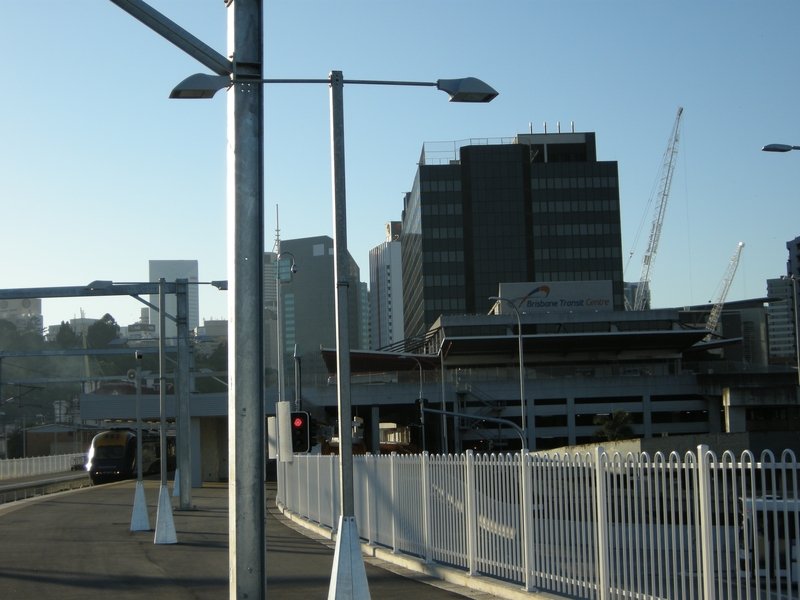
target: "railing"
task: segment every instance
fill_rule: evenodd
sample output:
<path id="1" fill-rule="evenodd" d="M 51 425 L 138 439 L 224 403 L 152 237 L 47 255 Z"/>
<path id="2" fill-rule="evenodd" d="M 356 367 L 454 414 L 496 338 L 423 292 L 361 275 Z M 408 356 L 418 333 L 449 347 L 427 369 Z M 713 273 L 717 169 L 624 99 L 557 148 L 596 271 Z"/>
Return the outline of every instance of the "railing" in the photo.
<path id="1" fill-rule="evenodd" d="M 800 495 L 798 491 L 798 464 L 792 451 L 785 451 L 779 460 L 766 451 L 759 461 L 748 451 L 738 460 L 728 451 L 720 458 L 701 445 L 697 454 L 609 455 L 600 448 L 587 454 L 476 455 L 471 452 L 456 456 L 354 456 L 355 517 L 363 540 L 404 555 L 522 586 L 527 591 L 541 590 L 579 598 L 606 600 L 628 598 L 700 599 L 727 598 L 797 598 L 800 549 Z M 286 509 L 333 531 L 338 518 L 338 456 L 295 455 L 292 463 L 280 463 L 278 500 Z"/>
<path id="2" fill-rule="evenodd" d="M 79 461 L 83 462 L 85 455 L 81 453 L 74 453 L 61 455 L 10 459 L 4 459 L 0 460 L 0 480 L 29 476 L 62 472 L 72 470 L 73 466 Z"/>

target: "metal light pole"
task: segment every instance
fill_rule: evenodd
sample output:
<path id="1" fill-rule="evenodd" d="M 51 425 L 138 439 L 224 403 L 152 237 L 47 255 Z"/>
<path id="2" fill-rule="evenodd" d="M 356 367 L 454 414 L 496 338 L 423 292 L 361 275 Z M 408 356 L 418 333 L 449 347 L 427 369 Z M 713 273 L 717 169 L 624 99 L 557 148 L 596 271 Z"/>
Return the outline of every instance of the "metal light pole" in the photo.
<path id="1" fill-rule="evenodd" d="M 229 593 L 231 598 L 266 598 L 266 525 L 264 385 L 264 346 L 262 333 L 264 320 L 263 255 L 263 139 L 263 93 L 261 85 L 251 85 L 263 76 L 263 0 L 238 0 L 228 3 L 228 49 L 225 55 L 217 52 L 141 0 L 110 0 L 115 4 L 218 75 L 236 81 L 228 106 L 228 214 L 229 342 L 229 572 Z M 234 63 L 226 55 L 236 57 Z"/>
<path id="2" fill-rule="evenodd" d="M 336 548 L 335 561 L 352 561 L 355 570 L 334 564 L 329 598 L 350 597 L 369 598 L 369 593 L 365 576 L 354 512 L 352 444 L 352 413 L 350 393 L 350 358 L 348 310 L 349 268 L 346 233 L 345 155 L 344 134 L 343 87 L 345 83 L 352 84 L 418 86 L 432 86 L 449 94 L 451 102 L 489 102 L 499 94 L 485 83 L 475 78 L 469 78 L 423 82 L 359 80 L 344 80 L 341 71 L 331 71 L 327 79 L 245 79 L 248 85 L 256 83 L 327 83 L 330 89 L 330 99 L 334 240 L 334 277 L 336 289 L 337 339 L 337 384 L 339 427 L 340 479 L 340 525 Z M 190 76 L 173 89 L 170 98 L 211 98 L 220 89 L 232 87 L 238 89 L 242 82 L 241 73 L 237 72 L 232 76 L 199 74 Z M 353 596 L 351 590 L 358 590 L 361 595 Z M 237 147 L 237 157 L 243 150 Z"/>
<path id="3" fill-rule="evenodd" d="M 171 544 L 178 543 L 174 526 L 171 503 L 167 485 L 168 455 L 166 413 L 166 389 L 167 385 L 166 370 L 165 326 L 166 322 L 165 287 L 165 278 L 160 278 L 158 282 L 159 286 L 159 373 L 160 437 L 160 471 L 161 479 L 157 513 L 154 544 Z"/>
<path id="4" fill-rule="evenodd" d="M 518 326 L 518 342 L 519 374 L 520 403 L 521 411 L 521 421 L 522 429 L 525 433 L 526 441 L 528 436 L 528 431 L 526 426 L 525 405 L 524 372 L 524 364 L 523 345 L 520 312 L 514 302 L 509 299 L 497 296 L 493 296 L 488 299 L 498 302 L 507 302 L 514 310 L 517 318 Z M 534 443 L 533 449 L 536 448 Z"/>
<path id="5" fill-rule="evenodd" d="M 798 385 L 800 385 L 800 339 L 798 323 L 797 283 L 797 278 L 793 275 L 788 276 L 792 281 L 793 290 L 794 308 L 793 307 L 795 326 L 795 339 L 796 361 L 798 372 Z M 769 144 L 763 147 L 761 151 L 772 152 L 789 152 L 793 150 L 800 150 L 800 146 L 781 144 Z"/>
<path id="6" fill-rule="evenodd" d="M 142 354 L 137 351 L 135 352 L 136 368 L 135 372 L 136 382 L 136 419 L 137 425 L 136 432 L 136 451 L 137 479 L 130 531 L 150 531 L 149 517 L 146 505 L 146 500 L 143 485 L 142 450 L 142 431 L 140 410 L 141 398 L 141 364 Z"/>

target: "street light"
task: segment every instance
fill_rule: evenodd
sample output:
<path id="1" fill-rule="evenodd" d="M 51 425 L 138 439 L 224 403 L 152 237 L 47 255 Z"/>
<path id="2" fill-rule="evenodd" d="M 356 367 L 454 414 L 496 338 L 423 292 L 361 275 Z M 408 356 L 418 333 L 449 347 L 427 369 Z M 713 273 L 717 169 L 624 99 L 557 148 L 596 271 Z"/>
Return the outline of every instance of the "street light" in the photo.
<path id="1" fill-rule="evenodd" d="M 497 296 L 493 296 L 488 298 L 496 303 L 501 302 L 507 302 L 514 310 L 516 314 L 518 325 L 518 346 L 519 368 L 520 405 L 521 407 L 521 421 L 522 429 L 527 440 L 527 431 L 525 415 L 524 369 L 524 361 L 522 335 L 520 311 L 512 300 Z"/>
<path id="2" fill-rule="evenodd" d="M 762 151 L 771 152 L 788 152 L 792 150 L 800 150 L 800 146 L 795 146 L 783 144 L 769 144 L 763 147 L 762 146 Z"/>
<path id="3" fill-rule="evenodd" d="M 330 86 L 330 99 L 332 168 L 334 223 L 334 277 L 336 289 L 336 338 L 340 471 L 340 502 L 341 510 L 335 554 L 339 561 L 354 560 L 353 554 L 342 548 L 358 548 L 359 540 L 355 519 L 352 446 L 352 413 L 350 393 L 350 356 L 348 316 L 349 254 L 347 250 L 343 89 L 344 84 L 412 86 L 430 86 L 446 92 L 452 102 L 488 103 L 499 93 L 482 81 L 475 78 L 452 79 L 423 82 L 362 80 L 344 80 L 341 71 L 331 71 L 327 79 L 238 79 L 234 76 L 198 74 L 188 77 L 172 90 L 169 98 L 212 98 L 217 91 L 239 84 L 244 88 L 256 83 L 324 83 Z M 355 573 L 352 568 L 341 568 L 334 563 L 329 598 L 339 597 L 339 590 L 367 588 L 363 562 L 359 562 Z M 355 583 L 354 578 L 364 579 Z"/>
<path id="4" fill-rule="evenodd" d="M 289 279 L 291 279 L 291 275 L 297 272 L 297 268 L 294 255 L 289 252 L 277 253 L 275 265 L 276 295 L 276 316 L 277 350 L 278 390 L 278 401 L 281 402 L 285 401 L 284 369 L 283 366 L 283 348 L 281 318 L 281 297 L 280 288 L 281 284 L 280 261 L 285 256 L 292 258 L 289 270 Z"/>
<path id="5" fill-rule="evenodd" d="M 487 103 L 494 99 L 499 93 L 480 79 L 469 77 L 457 79 L 440 79 L 434 82 L 381 81 L 375 80 L 342 80 L 342 84 L 389 85 L 412 86 L 429 86 L 445 92 L 449 95 L 452 102 Z M 240 81 L 227 76 L 199 73 L 190 76 L 179 83 L 171 92 L 169 98 L 174 99 L 210 99 L 220 90 L 229 88 L 236 83 L 329 83 L 331 79 L 248 79 Z"/>

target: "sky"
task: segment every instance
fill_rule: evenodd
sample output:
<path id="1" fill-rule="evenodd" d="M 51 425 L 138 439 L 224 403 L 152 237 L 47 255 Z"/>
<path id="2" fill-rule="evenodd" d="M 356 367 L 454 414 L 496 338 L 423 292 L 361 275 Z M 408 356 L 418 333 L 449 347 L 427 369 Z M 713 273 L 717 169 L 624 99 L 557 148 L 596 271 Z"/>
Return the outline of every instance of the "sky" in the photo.
<path id="1" fill-rule="evenodd" d="M 767 153 L 760 150 L 767 143 L 800 144 L 800 66 L 796 46 L 800 4 L 795 0 L 744 1 L 486 0 L 289 0 L 265 2 L 264 72 L 267 78 L 326 78 L 331 70 L 341 70 L 346 79 L 421 81 L 473 76 L 487 82 L 501 94 L 490 104 L 453 104 L 433 88 L 346 85 L 344 95 L 347 186 L 348 248 L 368 281 L 368 250 L 384 241 L 384 224 L 400 218 L 404 193 L 410 191 L 423 143 L 506 138 L 544 128 L 596 132 L 598 159 L 618 161 L 626 281 L 638 281 L 653 215 L 657 179 L 679 106 L 684 108 L 679 152 L 652 278 L 653 308 L 714 302 L 739 241 L 746 244 L 727 300 L 766 296 L 766 280 L 786 274 L 786 242 L 800 236 L 800 152 Z M 1 0 L 0 5 L 0 49 L 5 65 L 0 93 L 0 203 L 1 227 L 0 289 L 83 285 L 97 279 L 125 282 L 147 281 L 149 260 L 198 259 L 200 281 L 226 279 L 226 100 L 223 93 L 210 100 L 169 100 L 170 89 L 187 76 L 207 69 L 107 0 Z M 265 88 L 265 250 L 272 249 L 278 226 L 282 240 L 333 234 L 328 86 L 290 84 Z M 150 0 L 149 4 L 222 54 L 227 54 L 227 10 L 222 0 Z M 44 326 L 84 315 L 97 319 L 109 312 L 121 326 L 136 322 L 143 306 L 132 298 L 43 299 Z M 228 294 L 201 285 L 200 319 L 226 319 Z"/>

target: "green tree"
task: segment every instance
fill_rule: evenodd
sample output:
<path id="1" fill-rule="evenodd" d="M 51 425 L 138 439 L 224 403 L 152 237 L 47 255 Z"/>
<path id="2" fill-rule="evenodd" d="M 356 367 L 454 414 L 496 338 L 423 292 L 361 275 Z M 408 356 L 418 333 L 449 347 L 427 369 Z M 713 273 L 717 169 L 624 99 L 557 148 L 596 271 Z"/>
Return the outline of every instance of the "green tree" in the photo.
<path id="1" fill-rule="evenodd" d="M 56 336 L 56 344 L 63 349 L 70 349 L 80 347 L 80 337 L 74 332 L 69 323 L 62 321 Z"/>
<path id="2" fill-rule="evenodd" d="M 87 342 L 90 348 L 105 348 L 115 339 L 119 337 L 120 327 L 112 316 L 107 313 L 98 321 L 89 326 L 87 330 Z"/>
<path id="3" fill-rule="evenodd" d="M 218 345 L 211 354 L 205 357 L 196 357 L 195 367 L 198 372 L 202 369 L 207 369 L 213 372 L 226 372 L 228 365 L 228 344 L 223 342 Z M 227 386 L 213 378 L 209 377 L 197 377 L 195 381 L 195 387 L 198 392 L 203 393 L 212 393 L 227 391 Z"/>
<path id="4" fill-rule="evenodd" d="M 7 440 L 7 458 L 11 459 L 14 458 L 22 458 L 24 449 L 23 440 L 23 433 L 21 429 L 18 429 L 9 436 Z"/>
<path id="5" fill-rule="evenodd" d="M 597 441 L 616 441 L 633 438 L 634 432 L 631 426 L 633 421 L 632 417 L 628 412 L 621 409 L 617 409 L 611 415 L 605 414 L 599 414 L 594 417 L 593 424 L 600 427 L 594 432 L 594 436 Z"/>
<path id="6" fill-rule="evenodd" d="M 18 349 L 20 342 L 20 337 L 16 326 L 8 320 L 0 319 L 0 348 L 5 350 Z"/>

